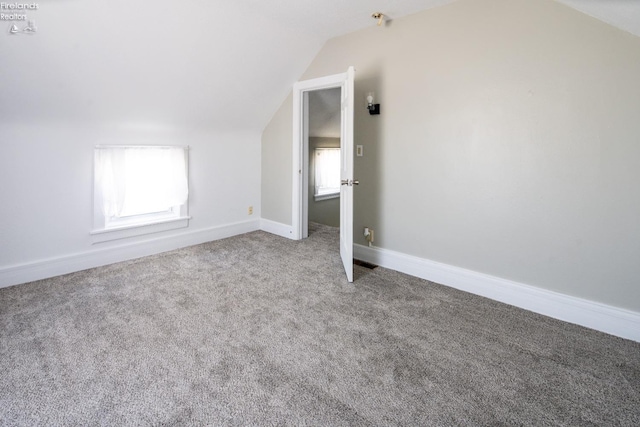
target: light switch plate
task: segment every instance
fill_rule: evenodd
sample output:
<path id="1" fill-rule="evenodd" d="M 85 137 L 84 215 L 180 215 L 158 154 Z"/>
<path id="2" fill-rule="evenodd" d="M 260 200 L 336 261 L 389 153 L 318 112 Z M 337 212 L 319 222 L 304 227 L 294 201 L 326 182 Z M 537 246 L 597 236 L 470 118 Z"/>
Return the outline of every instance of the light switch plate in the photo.
<path id="1" fill-rule="evenodd" d="M 363 145 L 356 145 L 356 156 L 361 157 L 363 156 Z"/>

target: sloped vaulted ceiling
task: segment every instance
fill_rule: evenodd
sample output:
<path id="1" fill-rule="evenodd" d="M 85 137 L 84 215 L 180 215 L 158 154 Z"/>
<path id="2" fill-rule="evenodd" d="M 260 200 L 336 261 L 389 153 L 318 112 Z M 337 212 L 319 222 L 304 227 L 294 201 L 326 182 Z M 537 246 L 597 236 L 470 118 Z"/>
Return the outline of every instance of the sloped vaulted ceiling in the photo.
<path id="1" fill-rule="evenodd" d="M 560 2 L 595 18 L 629 32 L 640 37 L 640 1 L 636 0 L 556 0 Z"/>
<path id="2" fill-rule="evenodd" d="M 0 121 L 14 122 L 53 121 L 154 124 L 261 130 L 327 39 L 376 24 L 369 14 L 380 10 L 392 19 L 448 3 L 455 0 L 189 0 L 181 2 L 165 0 L 97 0 L 93 1 L 62 0 L 40 3 L 37 11 L 29 12 L 29 18 L 36 22 L 38 33 L 11 35 L 3 28 L 0 44 L 3 93 L 0 103 Z M 640 2 L 633 0 L 557 0 L 640 36 Z"/>
<path id="3" fill-rule="evenodd" d="M 10 35 L 3 27 L 0 41 L 3 93 L 0 103 L 0 121 L 29 123 L 45 121 L 95 123 L 132 123 L 138 126 L 210 127 L 261 131 L 296 81 L 327 39 L 374 23 L 369 14 L 375 9 L 388 10 L 398 16 L 448 2 L 441 0 L 398 0 L 394 1 L 366 0 L 233 0 L 189 0 L 180 2 L 165 0 L 98 0 L 92 1 L 62 0 L 39 4 L 39 10 L 28 12 L 28 17 L 36 22 L 38 33 Z"/>

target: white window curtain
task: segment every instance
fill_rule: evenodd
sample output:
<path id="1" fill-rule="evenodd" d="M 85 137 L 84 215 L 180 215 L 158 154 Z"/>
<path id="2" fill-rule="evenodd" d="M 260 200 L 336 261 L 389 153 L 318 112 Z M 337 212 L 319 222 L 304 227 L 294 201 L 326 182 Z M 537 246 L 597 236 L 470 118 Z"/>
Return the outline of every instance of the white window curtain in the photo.
<path id="1" fill-rule="evenodd" d="M 315 195 L 319 195 L 335 194 L 340 192 L 340 148 L 319 148 L 315 150 Z"/>
<path id="2" fill-rule="evenodd" d="M 188 197 L 187 160 L 185 147 L 156 147 L 98 146 L 95 150 L 95 187 L 105 218 L 117 218 L 165 211 L 185 203 Z"/>

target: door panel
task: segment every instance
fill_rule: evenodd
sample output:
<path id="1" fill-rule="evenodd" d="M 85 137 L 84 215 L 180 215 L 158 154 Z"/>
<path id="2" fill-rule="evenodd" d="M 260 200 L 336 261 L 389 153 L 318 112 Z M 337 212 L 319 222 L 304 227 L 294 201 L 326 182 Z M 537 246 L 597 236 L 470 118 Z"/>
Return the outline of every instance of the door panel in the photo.
<path id="1" fill-rule="evenodd" d="M 354 153 L 354 77 L 355 71 L 353 67 L 349 67 L 342 85 L 341 108 L 341 177 L 340 206 L 340 253 L 344 268 L 349 282 L 353 282 L 353 215 L 354 183 L 357 184 L 354 180 L 354 167 L 353 163 Z"/>

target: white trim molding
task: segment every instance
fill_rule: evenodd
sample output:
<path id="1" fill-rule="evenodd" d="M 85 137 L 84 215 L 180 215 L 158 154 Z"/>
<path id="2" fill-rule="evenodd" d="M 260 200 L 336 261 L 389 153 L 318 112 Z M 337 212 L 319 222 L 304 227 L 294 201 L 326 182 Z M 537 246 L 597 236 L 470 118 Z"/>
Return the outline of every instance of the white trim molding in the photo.
<path id="1" fill-rule="evenodd" d="M 106 229 L 92 230 L 90 233 L 94 244 L 148 234 L 188 227 L 191 217 L 187 216 L 185 217 L 173 218 L 150 223 L 131 225 Z"/>
<path id="2" fill-rule="evenodd" d="M 308 99 L 304 94 L 310 91 L 333 88 L 341 88 L 347 78 L 347 72 L 313 79 L 296 82 L 293 87 L 293 117 L 292 162 L 292 240 L 299 240 L 307 237 L 308 217 L 306 210 L 308 206 L 308 111 Z"/>
<path id="3" fill-rule="evenodd" d="M 93 249 L 89 251 L 0 268 L 0 288 L 29 282 L 119 262 L 125 261 L 194 245 L 225 238 L 258 230 L 261 222 L 256 219 L 191 231 L 169 236 L 164 236 L 133 242 L 128 242 L 106 248 Z"/>
<path id="4" fill-rule="evenodd" d="M 635 341 L 640 342 L 640 313 L 611 306 L 567 295 L 473 271 L 385 249 L 354 244 L 354 257 L 361 260 L 447 286 L 488 298 L 557 319 Z"/>
<path id="5" fill-rule="evenodd" d="M 267 219 L 261 218 L 260 221 L 260 230 L 276 235 L 290 239 L 295 240 L 292 226 L 273 221 Z"/>

